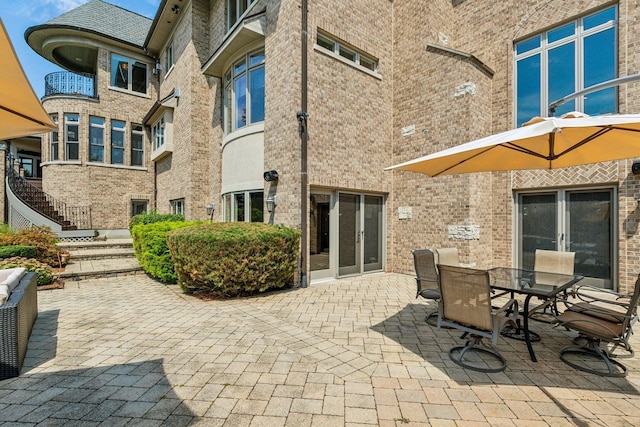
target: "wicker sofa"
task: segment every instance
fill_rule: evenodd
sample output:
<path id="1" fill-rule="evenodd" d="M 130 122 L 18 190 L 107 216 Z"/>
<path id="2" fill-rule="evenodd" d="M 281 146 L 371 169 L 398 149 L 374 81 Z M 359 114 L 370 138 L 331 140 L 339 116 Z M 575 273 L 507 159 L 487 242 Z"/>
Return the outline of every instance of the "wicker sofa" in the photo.
<path id="1" fill-rule="evenodd" d="M 28 341 L 38 313 L 37 302 L 37 285 L 35 273 L 22 271 L 17 279 L 18 283 L 11 290 L 6 301 L 0 307 L 0 380 L 19 376 L 27 350 Z M 0 270 L 0 287 L 6 275 L 6 270 Z"/>

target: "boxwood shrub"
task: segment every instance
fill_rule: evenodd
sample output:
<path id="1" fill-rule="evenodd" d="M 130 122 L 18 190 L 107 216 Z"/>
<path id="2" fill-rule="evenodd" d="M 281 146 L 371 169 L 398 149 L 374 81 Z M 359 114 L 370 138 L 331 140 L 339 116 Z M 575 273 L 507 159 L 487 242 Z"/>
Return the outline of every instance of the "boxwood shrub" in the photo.
<path id="1" fill-rule="evenodd" d="M 181 214 L 160 214 L 154 211 L 137 215 L 132 217 L 129 223 L 129 229 L 131 232 L 135 225 L 142 224 L 148 224 L 160 222 L 173 222 L 184 221 L 184 216 Z"/>
<path id="2" fill-rule="evenodd" d="M 0 246 L 0 259 L 15 257 L 34 258 L 36 257 L 36 246 L 16 245 L 8 245 L 6 246 Z"/>
<path id="3" fill-rule="evenodd" d="M 187 293 L 220 297 L 231 297 L 258 293 L 273 289 L 293 286 L 299 251 L 300 231 L 282 226 L 277 226 L 261 223 L 236 223 L 207 223 L 170 232 L 167 237 L 167 242 L 174 264 L 180 286 Z"/>
<path id="4" fill-rule="evenodd" d="M 165 222 L 159 222 L 134 225 L 131 231 L 134 251 L 136 257 L 141 266 L 148 275 L 167 283 L 176 283 L 177 278 L 166 241 L 167 233 L 176 229 L 196 225 L 202 223 L 199 221 L 188 222 L 182 221 L 167 221 Z"/>

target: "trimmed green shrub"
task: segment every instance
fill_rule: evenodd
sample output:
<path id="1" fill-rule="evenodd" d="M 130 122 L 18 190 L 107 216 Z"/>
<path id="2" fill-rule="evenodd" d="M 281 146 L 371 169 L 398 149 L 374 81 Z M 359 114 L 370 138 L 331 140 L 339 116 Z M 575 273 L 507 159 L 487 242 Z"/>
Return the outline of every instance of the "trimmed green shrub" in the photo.
<path id="1" fill-rule="evenodd" d="M 235 222 L 233 223 L 205 223 L 198 226 L 173 231 L 167 235 L 167 244 L 171 253 L 180 286 L 187 293 L 204 294 L 217 297 L 230 297 L 253 294 L 293 286 L 298 257 L 300 236 L 299 230 L 262 223 L 251 223 Z"/>
<path id="2" fill-rule="evenodd" d="M 132 217 L 129 224 L 129 229 L 131 232 L 135 225 L 142 224 L 148 224 L 160 222 L 173 222 L 184 221 L 184 216 L 180 214 L 160 214 L 154 211 L 151 212 L 140 214 Z"/>
<path id="3" fill-rule="evenodd" d="M 200 221 L 185 222 L 183 221 L 175 222 L 160 222 L 145 224 L 137 224 L 132 229 L 132 233 L 134 252 L 137 259 L 144 271 L 151 276 L 167 283 L 176 283 L 177 278 L 168 248 L 167 249 L 166 237 L 169 232 L 176 229 L 201 224 Z"/>
<path id="4" fill-rule="evenodd" d="M 22 257 L 13 257 L 0 260 L 0 269 L 5 269 L 17 267 L 24 267 L 27 271 L 36 273 L 37 279 L 37 285 L 41 286 L 51 284 L 54 280 L 54 276 L 51 267 L 44 263 L 32 258 L 30 259 Z"/>
<path id="5" fill-rule="evenodd" d="M 0 234 L 0 246 L 16 245 L 35 246 L 36 250 L 35 258 L 40 261 L 52 267 L 61 267 L 61 256 L 65 252 L 60 250 L 56 244 L 58 240 L 57 235 L 51 231 L 50 227 L 37 226 L 33 226 L 28 228 L 23 229 L 10 233 L 4 234 Z"/>
<path id="6" fill-rule="evenodd" d="M 0 259 L 15 257 L 35 258 L 36 254 L 36 246 L 16 245 L 8 245 L 6 246 L 0 246 Z"/>

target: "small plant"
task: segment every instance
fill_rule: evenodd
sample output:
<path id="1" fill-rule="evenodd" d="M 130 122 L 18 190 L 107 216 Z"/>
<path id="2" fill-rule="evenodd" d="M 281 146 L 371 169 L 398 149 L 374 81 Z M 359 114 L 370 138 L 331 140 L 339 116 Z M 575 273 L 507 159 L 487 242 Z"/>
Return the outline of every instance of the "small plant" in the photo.
<path id="1" fill-rule="evenodd" d="M 14 231 L 8 224 L 4 223 L 0 223 L 0 235 L 14 233 Z"/>
<path id="2" fill-rule="evenodd" d="M 51 284 L 54 280 L 53 272 L 50 266 L 37 260 L 38 259 L 19 257 L 12 257 L 0 260 L 0 269 L 6 269 L 18 267 L 24 267 L 27 271 L 36 273 L 37 279 L 37 285 L 41 286 Z"/>
<path id="3" fill-rule="evenodd" d="M 57 235 L 51 231 L 50 227 L 35 226 L 27 228 L 10 233 L 0 234 L 0 246 L 16 245 L 35 246 L 36 252 L 34 258 L 53 267 L 61 267 L 61 255 L 65 253 L 59 249 L 56 244 L 57 240 Z"/>

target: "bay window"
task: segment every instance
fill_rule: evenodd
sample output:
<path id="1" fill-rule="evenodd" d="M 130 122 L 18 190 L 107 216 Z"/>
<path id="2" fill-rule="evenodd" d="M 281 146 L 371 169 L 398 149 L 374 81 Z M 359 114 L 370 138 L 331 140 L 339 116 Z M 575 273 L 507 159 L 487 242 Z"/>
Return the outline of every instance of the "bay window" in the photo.
<path id="1" fill-rule="evenodd" d="M 64 127 L 65 125 L 65 160 L 79 160 L 79 114 L 65 114 L 64 118 L 65 120 Z"/>
<path id="2" fill-rule="evenodd" d="M 89 137 L 89 162 L 104 162 L 104 145 L 105 123 L 105 119 L 103 118 L 90 116 L 89 120 L 90 124 Z"/>
<path id="3" fill-rule="evenodd" d="M 572 93 L 615 78 L 617 74 L 617 6 L 612 6 L 552 29 L 515 44 L 515 74 L 516 122 L 518 127 L 535 116 L 547 116 L 549 104 Z M 613 113 L 617 111 L 617 91 L 614 86 L 569 101 L 557 107 L 555 114 L 560 115 L 570 111 L 578 110 L 590 115 Z"/>
<path id="4" fill-rule="evenodd" d="M 257 191 L 245 191 L 225 194 L 223 198 L 224 206 L 224 221 L 229 222 L 264 222 L 264 194 L 262 190 Z"/>
<path id="5" fill-rule="evenodd" d="M 51 114 L 50 116 L 52 121 L 56 126 L 56 130 L 51 132 L 51 137 L 50 160 L 52 161 L 57 161 L 59 158 L 58 150 L 59 146 L 59 134 L 58 127 L 59 123 L 58 114 Z"/>
<path id="6" fill-rule="evenodd" d="M 225 73 L 224 82 L 224 116 L 225 132 L 229 133 L 246 126 L 264 121 L 265 113 L 265 56 L 264 51 L 249 53 L 238 61 Z"/>
<path id="7" fill-rule="evenodd" d="M 131 166 L 143 166 L 144 158 L 144 134 L 142 125 L 138 124 L 131 124 Z"/>

